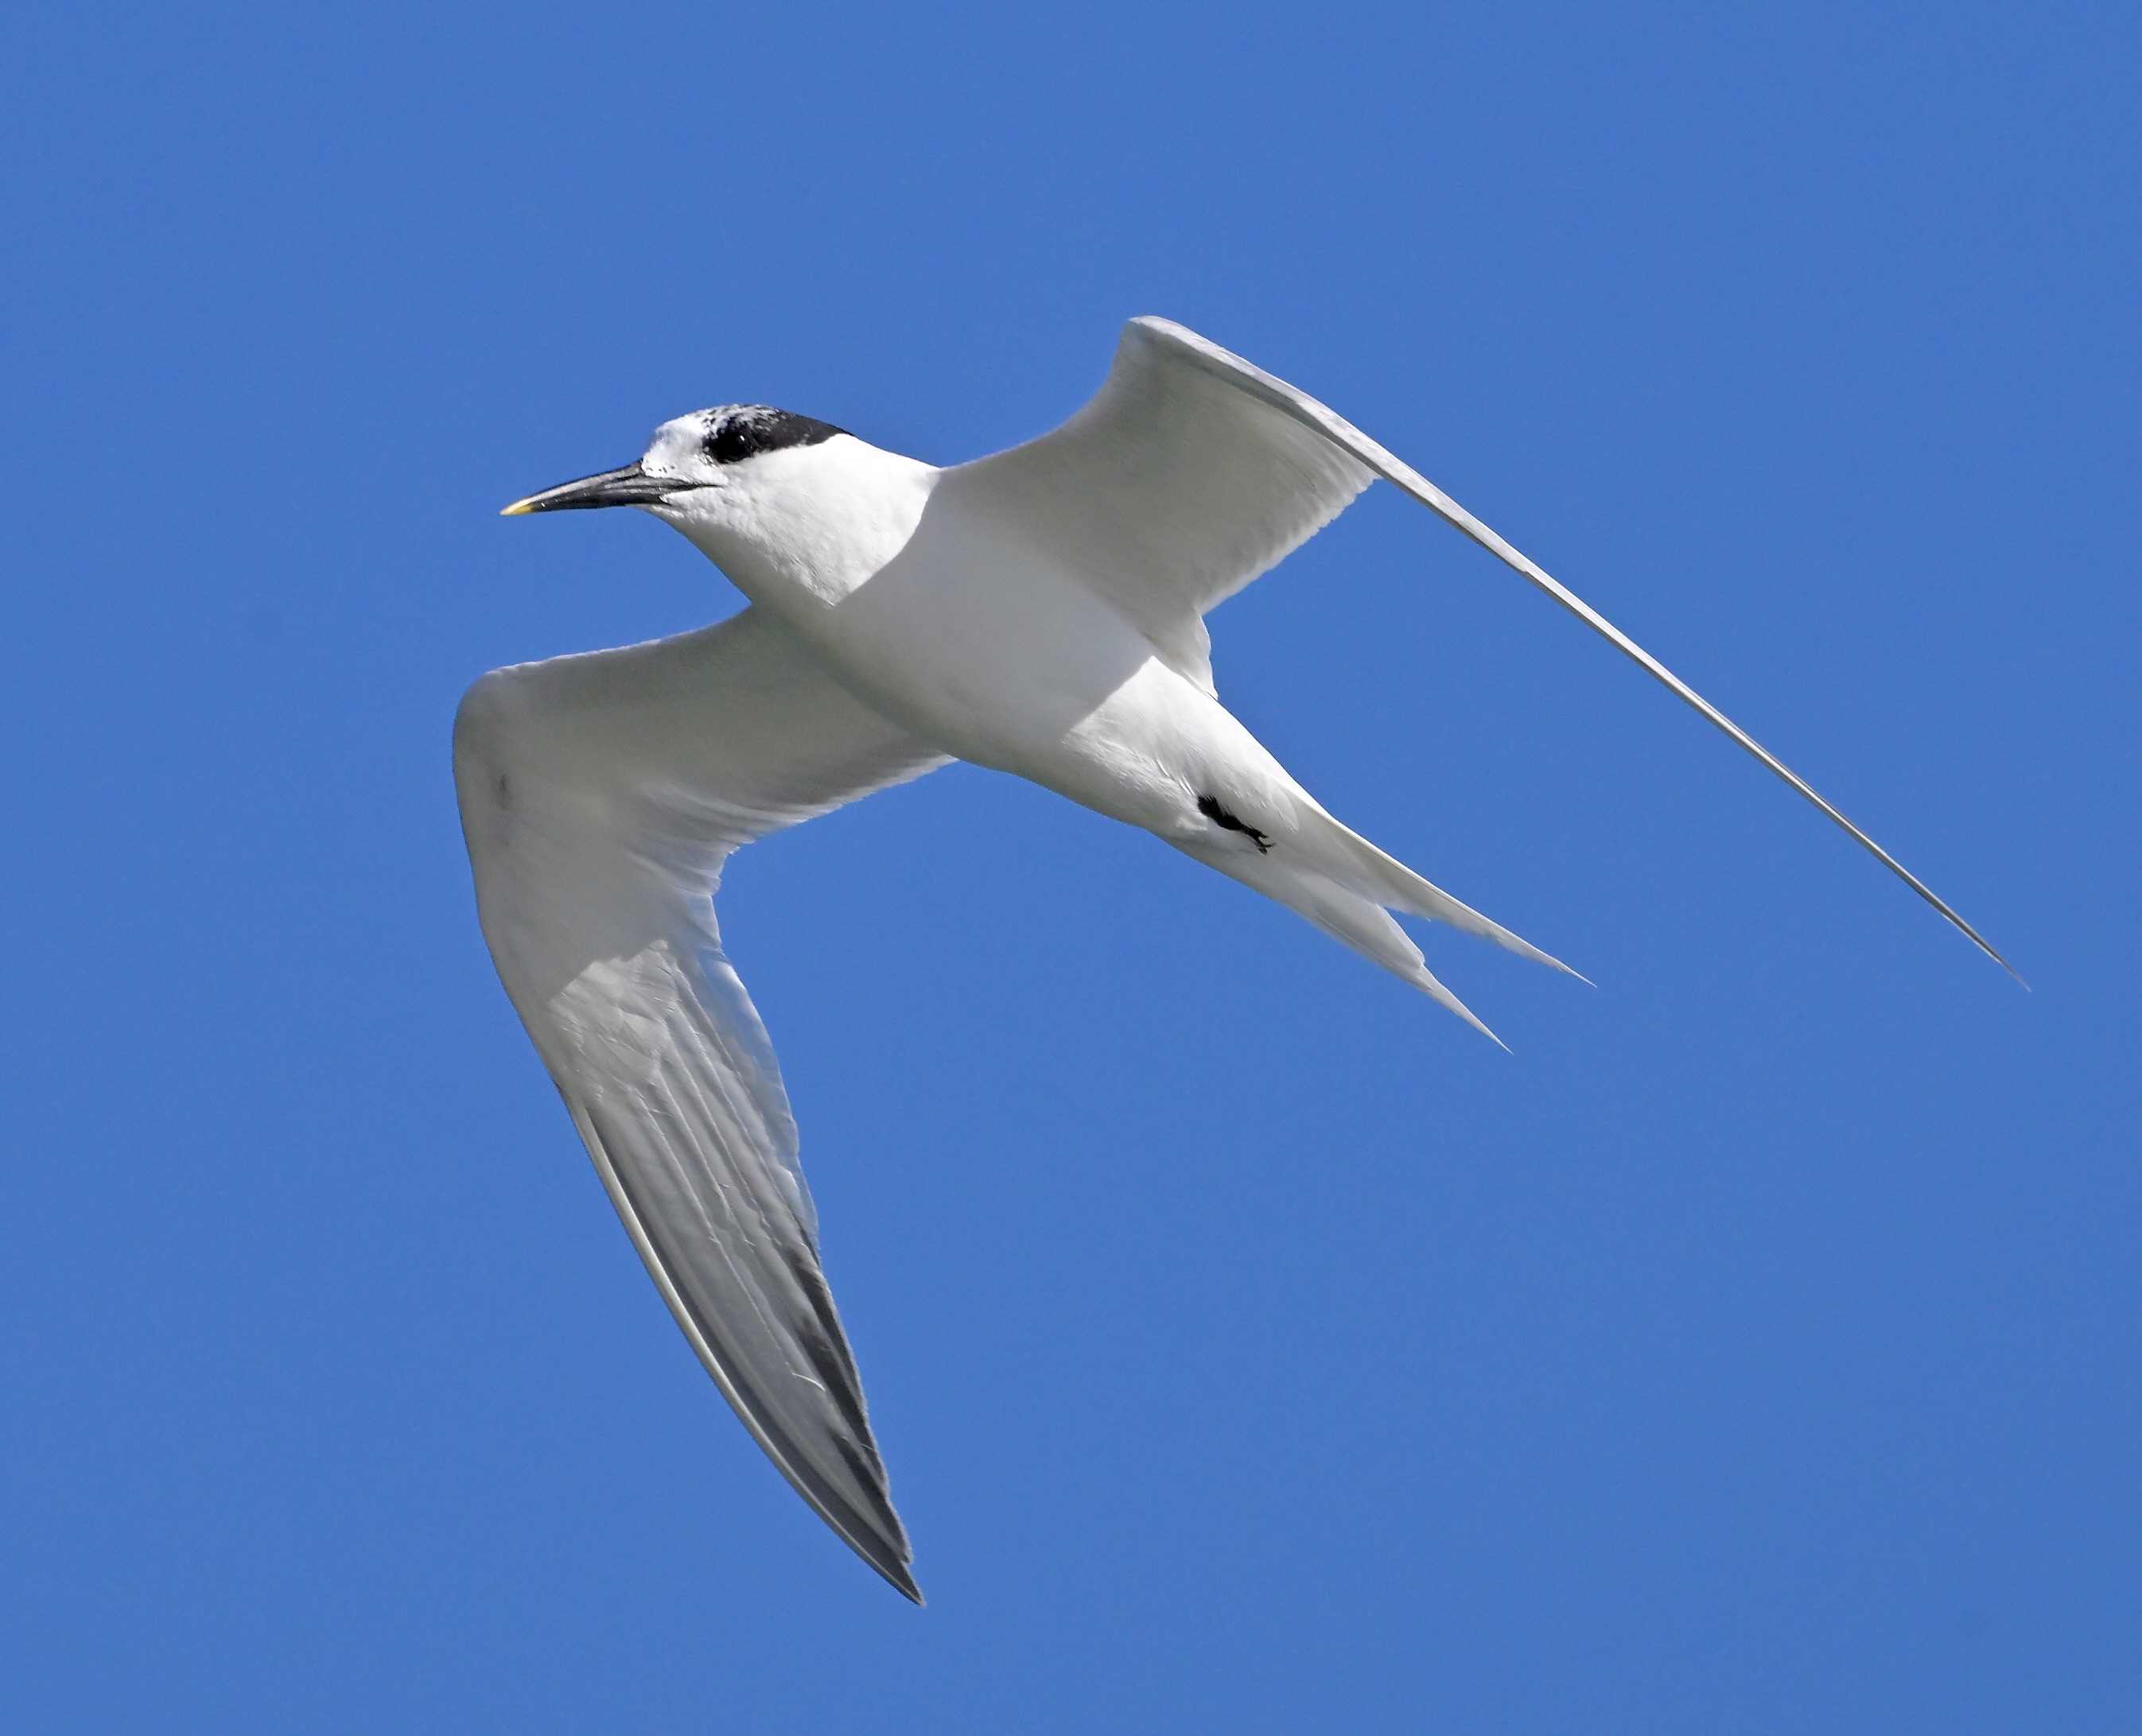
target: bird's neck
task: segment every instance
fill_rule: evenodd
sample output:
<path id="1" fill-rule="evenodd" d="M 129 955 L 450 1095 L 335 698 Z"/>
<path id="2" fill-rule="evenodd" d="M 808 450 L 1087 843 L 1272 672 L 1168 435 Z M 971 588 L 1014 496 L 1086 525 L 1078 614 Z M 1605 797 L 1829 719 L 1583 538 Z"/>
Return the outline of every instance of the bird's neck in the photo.
<path id="1" fill-rule="evenodd" d="M 836 606 L 896 556 L 912 536 L 940 472 L 935 468 L 846 436 L 792 455 L 775 452 L 758 461 L 752 482 L 718 518 L 681 520 L 677 525 L 749 598 L 787 615 L 808 614 Z"/>

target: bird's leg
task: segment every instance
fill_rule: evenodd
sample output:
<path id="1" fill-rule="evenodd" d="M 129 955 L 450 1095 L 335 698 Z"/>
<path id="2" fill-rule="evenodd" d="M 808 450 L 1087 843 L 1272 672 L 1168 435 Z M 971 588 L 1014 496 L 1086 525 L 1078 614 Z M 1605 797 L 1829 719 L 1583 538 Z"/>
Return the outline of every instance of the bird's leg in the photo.
<path id="1" fill-rule="evenodd" d="M 1197 806 L 1198 811 L 1207 818 L 1223 829 L 1241 833 L 1249 837 L 1261 853 L 1269 853 L 1271 844 L 1266 834 L 1245 822 L 1222 806 L 1216 797 L 1207 794 L 1197 798 Z"/>

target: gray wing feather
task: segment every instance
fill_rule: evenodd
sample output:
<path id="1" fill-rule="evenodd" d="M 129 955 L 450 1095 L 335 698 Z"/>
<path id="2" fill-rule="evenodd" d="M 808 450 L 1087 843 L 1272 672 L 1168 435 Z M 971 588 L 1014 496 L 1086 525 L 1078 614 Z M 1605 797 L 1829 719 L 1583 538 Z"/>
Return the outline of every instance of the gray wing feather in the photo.
<path id="1" fill-rule="evenodd" d="M 1180 666 L 1193 662 L 1211 688 L 1202 613 L 1256 577 L 1335 516 L 1375 476 L 1384 477 L 1479 544 L 1607 640 L 1830 819 L 2004 969 L 2015 971 L 1968 922 L 1799 776 L 1631 639 L 1433 484 L 1317 400 L 1174 322 L 1148 316 L 1126 324 L 1110 373 L 1096 397 L 1056 432 L 964 469 L 993 482 L 1005 508 L 1069 552 L 1064 558 L 1128 613 Z M 1088 515 L 1086 490 L 1103 510 Z"/>
<path id="2" fill-rule="evenodd" d="M 564 1098 L 614 1204 L 687 1339 L 754 1438 L 806 1501 L 882 1576 L 918 1601 L 907 1538 L 891 1503 L 856 1369 L 818 1261 L 815 1214 L 798 1160 L 796 1127 L 767 1033 L 721 947 L 712 900 L 725 859 L 744 843 L 945 762 L 849 695 L 779 624 L 751 609 L 718 626 L 661 642 L 495 671 L 470 689 L 456 723 L 455 771 L 484 930 L 504 984 Z"/>

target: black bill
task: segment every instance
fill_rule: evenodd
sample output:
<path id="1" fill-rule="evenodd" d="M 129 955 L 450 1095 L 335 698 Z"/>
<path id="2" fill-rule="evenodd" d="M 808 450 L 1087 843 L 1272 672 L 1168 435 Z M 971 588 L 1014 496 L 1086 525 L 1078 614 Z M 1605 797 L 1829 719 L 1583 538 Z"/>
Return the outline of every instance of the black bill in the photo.
<path id="1" fill-rule="evenodd" d="M 657 504 L 671 495 L 698 486 L 683 479 L 649 475 L 638 461 L 624 467 L 560 485 L 516 501 L 502 509 L 502 515 L 517 515 L 544 511 Z"/>

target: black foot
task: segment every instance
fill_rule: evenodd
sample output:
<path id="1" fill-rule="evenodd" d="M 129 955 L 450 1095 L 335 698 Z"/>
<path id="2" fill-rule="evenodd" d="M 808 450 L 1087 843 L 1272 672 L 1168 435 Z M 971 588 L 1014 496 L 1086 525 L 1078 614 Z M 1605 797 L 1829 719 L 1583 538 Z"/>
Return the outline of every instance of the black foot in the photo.
<path id="1" fill-rule="evenodd" d="M 1227 810 L 1213 796 L 1208 795 L 1198 797 L 1197 806 L 1200 813 L 1222 828 L 1241 833 L 1248 836 L 1261 853 L 1268 853 L 1271 847 L 1267 836 L 1259 830 L 1249 826 Z"/>

